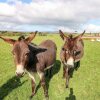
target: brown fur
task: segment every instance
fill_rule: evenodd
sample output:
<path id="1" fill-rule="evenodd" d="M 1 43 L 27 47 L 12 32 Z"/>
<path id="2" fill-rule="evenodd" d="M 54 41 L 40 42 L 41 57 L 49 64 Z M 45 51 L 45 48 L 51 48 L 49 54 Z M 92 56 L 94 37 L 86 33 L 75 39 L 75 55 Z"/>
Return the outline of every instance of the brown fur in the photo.
<path id="1" fill-rule="evenodd" d="M 37 32 L 34 33 L 36 34 L 32 33 L 28 38 L 24 39 L 26 38 L 22 36 L 17 40 L 10 39 L 8 38 L 0 37 L 2 39 L 6 42 L 11 43 L 9 44 L 13 44 L 13 48 L 12 52 L 14 56 L 14 59 L 16 67 L 21 64 L 24 68 L 25 69 L 26 69 L 28 73 L 32 73 L 37 72 L 40 76 L 40 80 L 42 88 L 43 86 L 45 97 L 48 97 L 48 92 L 45 81 L 45 69 L 49 66 L 53 65 L 55 63 L 56 57 L 56 52 L 57 48 L 55 43 L 53 41 L 49 40 L 44 41 L 39 45 L 38 46 L 34 45 L 31 43 L 30 43 L 34 38 L 35 37 Z M 33 97 L 35 93 L 35 83 L 34 79 L 31 78 L 32 82 L 32 93 L 31 97 Z M 24 74 L 22 73 L 16 73 L 17 76 L 21 76 Z"/>
<path id="2" fill-rule="evenodd" d="M 59 32 L 61 37 L 65 42 L 63 46 L 62 47 L 60 54 L 60 57 L 63 64 L 63 77 L 66 77 L 66 87 L 68 87 L 69 79 L 70 75 L 69 74 L 69 70 L 74 67 L 70 65 L 67 65 L 67 63 L 68 59 L 72 58 L 74 62 L 73 62 L 75 66 L 75 63 L 78 63 L 81 59 L 83 57 L 84 51 L 84 44 L 82 38 L 81 38 L 85 32 L 85 31 L 80 35 L 76 37 L 71 36 L 73 35 L 68 36 L 68 37 L 64 35 L 64 33 L 60 30 Z"/>

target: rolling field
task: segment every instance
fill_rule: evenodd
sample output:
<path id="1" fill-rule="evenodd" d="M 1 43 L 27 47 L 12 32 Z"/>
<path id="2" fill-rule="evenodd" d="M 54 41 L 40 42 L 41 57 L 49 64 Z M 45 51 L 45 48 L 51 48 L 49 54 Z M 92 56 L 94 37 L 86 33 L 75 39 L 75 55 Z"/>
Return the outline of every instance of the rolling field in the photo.
<path id="1" fill-rule="evenodd" d="M 65 88 L 65 79 L 62 78 L 62 65 L 60 62 L 60 58 L 59 56 L 61 47 L 64 42 L 61 39 L 59 35 L 50 35 L 46 36 L 36 36 L 34 40 L 31 42 L 38 44 L 44 40 L 49 39 L 53 40 L 56 43 L 57 47 L 57 58 L 56 63 L 54 67 L 53 73 L 53 77 L 50 79 L 46 78 L 48 89 L 49 96 L 49 100 L 100 100 L 100 42 L 98 42 L 84 41 L 85 47 L 84 52 L 85 50 L 84 56 L 81 61 L 80 66 L 77 71 L 74 71 L 73 76 L 70 80 L 68 89 Z M 2 40 L 0 38 L 0 100 L 29 100 L 29 96 L 31 95 L 31 82 L 29 77 L 26 73 L 25 76 L 20 79 L 16 78 L 15 75 L 15 67 L 12 54 L 11 55 L 12 46 L 6 43 Z M 39 87 L 39 89 L 37 89 L 37 93 L 36 94 L 32 99 L 33 100 L 45 100 L 44 95 L 42 87 Z M 39 82 L 39 78 L 37 74 L 36 73 L 36 78 L 37 86 Z M 16 39 L 19 37 L 10 37 Z"/>

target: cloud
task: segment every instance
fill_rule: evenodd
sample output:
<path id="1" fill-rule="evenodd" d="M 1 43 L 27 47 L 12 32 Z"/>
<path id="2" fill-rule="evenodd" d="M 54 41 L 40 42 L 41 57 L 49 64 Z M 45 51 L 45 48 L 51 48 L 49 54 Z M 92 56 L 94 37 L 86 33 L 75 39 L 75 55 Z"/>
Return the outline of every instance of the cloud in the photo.
<path id="1" fill-rule="evenodd" d="M 13 6 L 11 6 L 5 3 L 0 3 L 0 18 L 5 17 L 13 17 L 16 11 L 15 7 Z"/>
<path id="2" fill-rule="evenodd" d="M 14 28 L 21 26 L 25 27 L 26 24 L 30 26 L 39 25 L 42 27 L 48 25 L 46 26 L 50 26 L 47 28 L 54 27 L 54 29 L 56 29 L 61 28 L 67 31 L 84 30 L 82 26 L 88 25 L 87 24 L 89 20 L 91 20 L 100 19 L 100 12 L 99 14 L 100 8 L 100 1 L 98 0 L 74 0 L 76 1 L 72 0 L 33 0 L 33 1 L 29 3 L 23 2 L 20 0 L 6 0 L 8 1 L 4 3 L 0 3 L 0 23 L 7 23 L 7 27 L 9 26 L 9 28 L 6 28 L 5 26 L 5 29 L 10 29 L 13 25 L 13 24 L 17 26 L 15 27 L 14 25 Z M 5 25 L 6 27 L 6 24 L 4 24 Z M 1 25 L 0 28 L 1 30 Z M 24 27 L 23 29 L 25 30 Z"/>
<path id="3" fill-rule="evenodd" d="M 86 31 L 91 32 L 100 32 L 100 25 L 89 24 L 84 26 L 86 30 Z"/>
<path id="4" fill-rule="evenodd" d="M 76 31 L 72 29 L 64 26 L 60 26 L 56 28 L 58 29 L 56 30 L 62 30 L 68 32 L 72 32 Z"/>

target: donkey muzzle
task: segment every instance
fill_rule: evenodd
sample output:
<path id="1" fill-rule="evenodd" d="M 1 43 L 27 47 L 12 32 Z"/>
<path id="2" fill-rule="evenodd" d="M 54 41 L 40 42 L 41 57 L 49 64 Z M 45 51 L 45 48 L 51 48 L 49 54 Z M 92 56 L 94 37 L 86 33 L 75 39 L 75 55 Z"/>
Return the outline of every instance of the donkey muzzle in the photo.
<path id="1" fill-rule="evenodd" d="M 67 63 L 66 61 L 67 66 L 74 67 L 74 60 L 71 56 L 67 61 Z"/>
<path id="2" fill-rule="evenodd" d="M 17 65 L 17 68 L 15 74 L 16 72 L 16 76 L 20 76 L 20 77 L 24 75 L 25 71 L 24 73 L 24 67 L 21 65 Z"/>
<path id="3" fill-rule="evenodd" d="M 16 71 L 16 76 L 20 77 L 24 76 L 24 72 L 22 73 L 17 73 Z"/>

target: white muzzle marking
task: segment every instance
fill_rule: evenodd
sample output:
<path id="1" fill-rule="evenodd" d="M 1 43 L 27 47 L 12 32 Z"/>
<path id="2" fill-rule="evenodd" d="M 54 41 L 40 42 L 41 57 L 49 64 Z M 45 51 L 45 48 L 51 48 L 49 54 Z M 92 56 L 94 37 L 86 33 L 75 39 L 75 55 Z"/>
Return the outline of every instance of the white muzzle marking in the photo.
<path id="1" fill-rule="evenodd" d="M 17 65 L 16 73 L 20 74 L 24 73 L 24 69 L 23 65 L 19 64 L 21 65 Z"/>
<path id="2" fill-rule="evenodd" d="M 74 60 L 71 56 L 67 61 L 67 65 L 74 66 Z"/>

